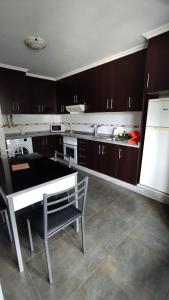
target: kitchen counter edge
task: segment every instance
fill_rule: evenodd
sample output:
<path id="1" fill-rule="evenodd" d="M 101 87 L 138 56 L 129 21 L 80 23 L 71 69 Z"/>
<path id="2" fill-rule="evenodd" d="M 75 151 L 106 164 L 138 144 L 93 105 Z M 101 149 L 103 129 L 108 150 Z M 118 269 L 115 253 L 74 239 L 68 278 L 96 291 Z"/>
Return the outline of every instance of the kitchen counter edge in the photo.
<path id="1" fill-rule="evenodd" d="M 22 135 L 17 133 L 15 134 L 5 134 L 5 138 L 6 140 L 17 139 L 32 137 L 55 135 L 60 135 L 64 136 L 71 137 L 88 140 L 100 142 L 112 144 L 126 146 L 130 147 L 139 148 L 139 144 L 131 144 L 126 141 L 127 140 L 122 141 L 118 141 L 108 140 L 109 137 L 103 135 L 102 137 L 98 136 L 94 137 L 93 135 L 80 133 L 61 132 L 57 133 L 53 133 L 49 131 L 45 131 L 43 132 L 31 132 L 23 134 Z"/>

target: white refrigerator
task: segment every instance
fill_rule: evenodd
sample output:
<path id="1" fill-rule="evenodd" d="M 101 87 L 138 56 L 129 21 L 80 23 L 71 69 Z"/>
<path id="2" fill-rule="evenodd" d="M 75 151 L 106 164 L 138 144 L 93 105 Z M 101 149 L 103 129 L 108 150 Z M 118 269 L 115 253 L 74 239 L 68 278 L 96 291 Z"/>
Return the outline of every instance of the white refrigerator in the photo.
<path id="1" fill-rule="evenodd" d="M 142 161 L 140 180 L 140 184 L 155 190 L 165 193 L 169 194 L 169 98 L 161 98 L 157 99 L 149 100 L 146 125 L 144 145 Z"/>

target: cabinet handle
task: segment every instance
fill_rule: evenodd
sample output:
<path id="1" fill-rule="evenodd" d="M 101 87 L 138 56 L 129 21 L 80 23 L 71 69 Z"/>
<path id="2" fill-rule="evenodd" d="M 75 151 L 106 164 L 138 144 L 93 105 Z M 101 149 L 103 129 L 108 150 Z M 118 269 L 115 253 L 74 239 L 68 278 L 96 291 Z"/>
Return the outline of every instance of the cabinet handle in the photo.
<path id="1" fill-rule="evenodd" d="M 42 138 L 42 143 L 44 146 L 44 138 Z"/>
<path id="2" fill-rule="evenodd" d="M 101 145 L 99 145 L 99 154 L 101 154 Z"/>
<path id="3" fill-rule="evenodd" d="M 42 114 L 44 112 L 44 108 L 43 104 L 41 105 L 42 109 Z"/>
<path id="4" fill-rule="evenodd" d="M 14 101 L 12 105 L 13 111 L 15 114 L 15 105 Z"/>
<path id="5" fill-rule="evenodd" d="M 16 103 L 18 113 L 20 109 L 19 110 L 19 105 L 20 104 Z"/>
<path id="6" fill-rule="evenodd" d="M 114 99 L 111 98 L 111 111 L 113 109 L 113 105 Z"/>
<path id="7" fill-rule="evenodd" d="M 148 73 L 147 76 L 147 89 L 149 87 L 150 75 L 150 73 Z"/>
<path id="8" fill-rule="evenodd" d="M 104 155 L 104 144 L 102 147 L 102 155 Z"/>
<path id="9" fill-rule="evenodd" d="M 76 95 L 76 103 L 78 103 L 78 95 Z"/>
<path id="10" fill-rule="evenodd" d="M 48 144 L 48 140 L 46 136 L 46 146 Z"/>
<path id="11" fill-rule="evenodd" d="M 119 151 L 119 159 L 123 158 L 122 157 L 121 154 L 122 150 L 120 148 Z"/>
<path id="12" fill-rule="evenodd" d="M 107 111 L 109 108 L 109 99 L 107 99 Z"/>
<path id="13" fill-rule="evenodd" d="M 40 114 L 40 105 L 38 103 L 38 111 Z"/>
<path id="14" fill-rule="evenodd" d="M 64 112 L 64 111 L 65 109 L 63 104 L 63 114 Z"/>
<path id="15" fill-rule="evenodd" d="M 131 107 L 131 97 L 129 97 L 128 102 L 129 110 Z"/>

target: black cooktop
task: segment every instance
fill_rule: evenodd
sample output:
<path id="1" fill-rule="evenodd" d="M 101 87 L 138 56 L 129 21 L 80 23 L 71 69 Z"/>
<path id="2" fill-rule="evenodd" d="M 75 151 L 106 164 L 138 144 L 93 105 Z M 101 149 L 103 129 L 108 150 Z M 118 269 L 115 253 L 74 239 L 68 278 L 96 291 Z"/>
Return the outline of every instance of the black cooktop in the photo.
<path id="1" fill-rule="evenodd" d="M 72 174 L 77 172 L 77 171 L 67 166 L 62 164 L 63 163 L 56 162 L 46 157 L 39 155 L 24 155 L 19 158 L 15 159 L 1 159 L 0 166 L 0 184 L 7 195 L 29 188 L 33 187 L 40 184 Z"/>

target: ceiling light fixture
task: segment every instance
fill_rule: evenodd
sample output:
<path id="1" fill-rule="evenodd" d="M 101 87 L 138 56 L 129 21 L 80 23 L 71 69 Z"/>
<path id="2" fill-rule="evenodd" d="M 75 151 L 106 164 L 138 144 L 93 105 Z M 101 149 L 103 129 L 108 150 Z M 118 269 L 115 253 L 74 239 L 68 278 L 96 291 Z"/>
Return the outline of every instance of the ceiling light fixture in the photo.
<path id="1" fill-rule="evenodd" d="M 46 47 L 47 43 L 44 39 L 39 37 L 30 36 L 28 37 L 24 40 L 24 43 L 30 48 L 34 50 L 40 50 Z"/>

